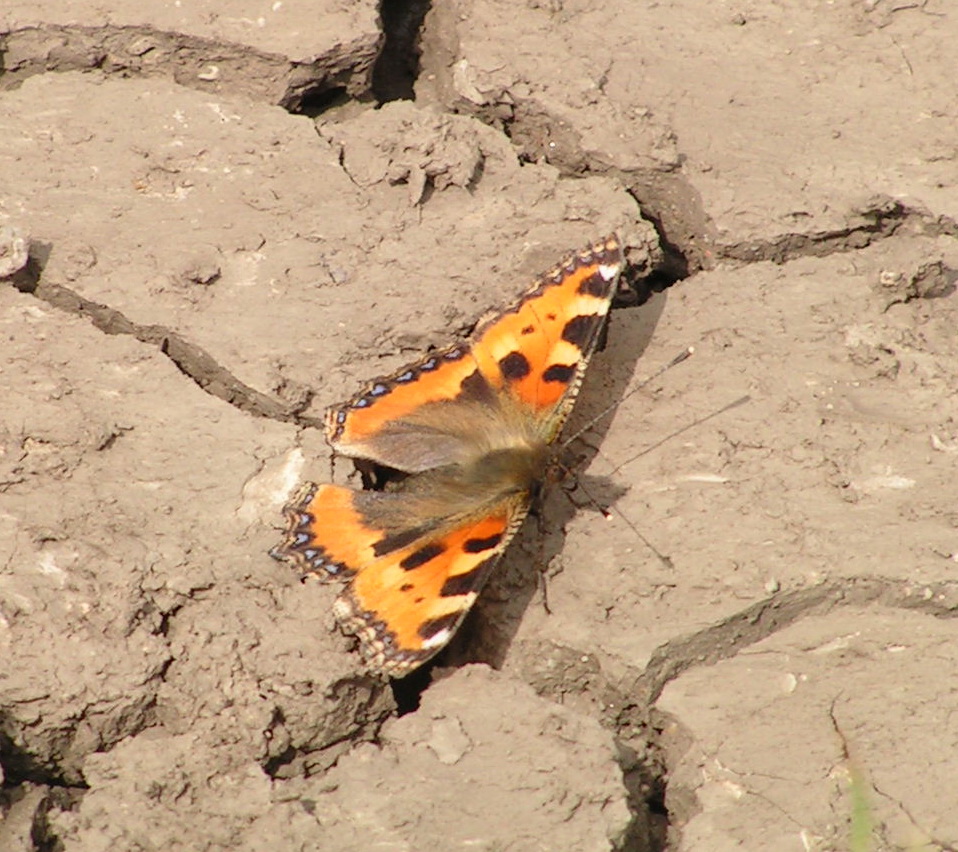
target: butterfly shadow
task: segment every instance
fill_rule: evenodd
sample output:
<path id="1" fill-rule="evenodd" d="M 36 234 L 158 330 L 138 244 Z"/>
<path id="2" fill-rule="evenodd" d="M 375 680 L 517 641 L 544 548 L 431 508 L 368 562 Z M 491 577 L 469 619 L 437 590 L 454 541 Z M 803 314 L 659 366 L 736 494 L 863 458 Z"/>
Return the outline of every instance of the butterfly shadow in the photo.
<path id="1" fill-rule="evenodd" d="M 638 362 L 648 346 L 667 302 L 667 292 L 654 292 L 642 303 L 612 310 L 602 349 L 593 356 L 573 411 L 557 443 L 555 475 L 546 482 L 528 518 L 508 548 L 466 620 L 447 648 L 434 659 L 439 667 L 451 667 L 479 661 L 498 669 L 503 666 L 528 606 L 536 600 L 548 610 L 548 579 L 551 567 L 564 552 L 566 527 L 579 512 L 593 513 L 598 520 L 631 489 L 623 479 L 585 473 L 597 455 L 615 416 L 618 402 L 635 389 Z M 661 365 L 655 364 L 638 373 L 650 373 Z M 588 565 L 577 568 L 587 575 Z"/>

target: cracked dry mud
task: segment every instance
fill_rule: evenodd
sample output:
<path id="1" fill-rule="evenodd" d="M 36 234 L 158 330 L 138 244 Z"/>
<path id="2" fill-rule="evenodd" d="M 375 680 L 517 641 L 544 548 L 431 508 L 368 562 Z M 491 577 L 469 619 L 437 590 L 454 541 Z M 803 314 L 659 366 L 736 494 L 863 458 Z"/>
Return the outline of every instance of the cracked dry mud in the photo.
<path id="1" fill-rule="evenodd" d="M 853 777 L 873 825 L 867 850 L 958 849 L 958 642 L 958 295 L 958 88 L 953 61 L 958 15 L 946 1 L 781 4 L 502 2 L 398 3 L 374 4 L 111 4 L 10 2 L 0 13 L 0 850 L 682 850 L 849 850 Z M 299 479 L 328 477 L 328 455 L 318 426 L 324 406 L 462 329 L 568 250 L 613 229 L 629 244 L 632 282 L 656 291 L 644 305 L 614 310 L 605 350 L 594 359 L 574 422 L 622 402 L 583 438 L 581 484 L 613 514 L 606 520 L 577 492 L 548 494 L 541 523 L 523 530 L 458 638 L 428 677 L 394 690 L 360 674 L 355 653 L 331 622 L 335 587 L 301 583 L 265 553 L 277 539 L 281 504 Z M 627 390 L 691 344 L 697 353 L 635 393 Z M 537 570 L 545 569 L 550 611 L 543 608 Z"/>

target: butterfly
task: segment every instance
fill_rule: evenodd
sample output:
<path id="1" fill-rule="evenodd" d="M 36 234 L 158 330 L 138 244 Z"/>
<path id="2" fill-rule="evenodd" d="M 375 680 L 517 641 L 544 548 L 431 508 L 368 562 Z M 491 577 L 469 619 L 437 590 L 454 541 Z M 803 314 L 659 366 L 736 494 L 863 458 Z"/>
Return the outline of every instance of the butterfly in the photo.
<path id="1" fill-rule="evenodd" d="M 448 643 L 528 512 L 551 461 L 552 448 L 573 405 L 587 365 L 599 341 L 625 262 L 619 238 L 613 235 L 567 257 L 537 279 L 517 302 L 477 325 L 469 340 L 435 350 L 391 375 L 371 381 L 357 396 L 326 411 L 325 435 L 334 453 L 356 459 L 358 468 L 388 473 L 382 490 L 356 490 L 338 485 L 305 483 L 284 510 L 287 524 L 284 539 L 270 554 L 291 563 L 304 574 L 348 581 L 333 609 L 342 630 L 358 637 L 361 656 L 369 670 L 399 678 L 423 664 Z"/>

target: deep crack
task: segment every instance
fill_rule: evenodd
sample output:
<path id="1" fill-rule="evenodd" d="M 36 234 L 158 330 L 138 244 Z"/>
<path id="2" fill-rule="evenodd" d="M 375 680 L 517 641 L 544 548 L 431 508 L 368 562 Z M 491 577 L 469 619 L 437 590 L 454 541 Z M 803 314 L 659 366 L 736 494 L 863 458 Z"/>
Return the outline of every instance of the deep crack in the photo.
<path id="1" fill-rule="evenodd" d="M 664 806 L 669 768 L 659 741 L 660 731 L 655 703 L 668 683 L 693 667 L 720 662 L 790 626 L 805 617 L 824 614 L 840 606 L 858 606 L 868 603 L 919 611 L 937 618 L 958 618 L 958 583 L 919 584 L 879 577 L 866 578 L 838 578 L 818 586 L 781 593 L 760 601 L 700 631 L 668 641 L 655 650 L 643 672 L 630 683 L 610 684 L 595 697 L 604 710 L 604 723 L 616 731 L 624 748 L 619 761 L 630 797 L 630 809 L 634 816 L 635 836 L 630 839 L 635 849 L 658 850 L 667 848 L 668 815 Z M 632 744 L 642 744 L 646 749 L 641 759 L 630 753 Z"/>
<path id="2" fill-rule="evenodd" d="M 252 415 L 304 426 L 321 427 L 321 422 L 301 414 L 297 406 L 285 404 L 245 384 L 223 367 L 203 348 L 186 340 L 182 335 L 162 325 L 146 325 L 135 323 L 115 309 L 83 297 L 68 287 L 41 281 L 35 263 L 31 260 L 31 272 L 20 275 L 11 282 L 16 288 L 68 314 L 89 319 L 95 327 L 107 335 L 130 335 L 139 341 L 156 347 L 175 364 L 178 369 L 207 393 L 228 403 L 238 409 Z"/>
<path id="3" fill-rule="evenodd" d="M 635 681 L 629 692 L 632 703 L 651 707 L 671 680 L 697 665 L 710 665 L 732 657 L 741 650 L 763 640 L 807 616 L 824 614 L 839 606 L 854 606 L 877 602 L 887 606 L 917 610 L 939 618 L 958 618 L 958 583 L 920 584 L 880 577 L 836 578 L 813 587 L 790 590 L 759 601 L 707 628 L 666 642 L 653 653 L 644 671 Z"/>
<path id="4" fill-rule="evenodd" d="M 420 34 L 424 19 L 431 5 L 430 0 L 381 0 L 379 9 L 384 37 L 382 50 L 373 67 L 372 80 L 373 93 L 380 104 L 397 100 L 415 100 L 414 88 L 420 69 Z"/>
<path id="5" fill-rule="evenodd" d="M 330 101 L 341 91 L 357 98 L 369 91 L 371 69 L 379 48 L 374 38 L 337 44 L 307 59 L 299 60 L 237 42 L 207 38 L 147 26 L 90 26 L 45 24 L 0 32 L 0 89 L 16 88 L 27 78 L 40 73 L 95 70 L 125 76 L 160 76 L 172 78 L 177 84 L 207 92 L 244 95 L 296 112 L 325 98 Z"/>

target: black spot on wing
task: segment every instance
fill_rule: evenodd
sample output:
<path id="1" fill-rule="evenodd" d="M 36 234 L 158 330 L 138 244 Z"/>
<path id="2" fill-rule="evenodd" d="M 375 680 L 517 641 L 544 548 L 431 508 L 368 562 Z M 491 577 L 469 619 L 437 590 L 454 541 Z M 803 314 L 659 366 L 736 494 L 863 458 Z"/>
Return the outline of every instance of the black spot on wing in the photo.
<path id="1" fill-rule="evenodd" d="M 577 368 L 576 365 L 553 364 L 543 372 L 543 381 L 548 382 L 552 382 L 569 383 L 574 376 Z"/>
<path id="2" fill-rule="evenodd" d="M 579 294 L 584 294 L 600 298 L 604 298 L 608 295 L 612 282 L 605 279 L 598 271 L 585 278 L 580 284 L 578 290 Z"/>
<path id="3" fill-rule="evenodd" d="M 497 533 L 484 538 L 471 538 L 466 540 L 464 544 L 464 550 L 468 553 L 480 553 L 486 550 L 492 549 L 498 546 L 503 537 L 503 533 Z"/>
<path id="4" fill-rule="evenodd" d="M 462 612 L 453 612 L 425 622 L 419 627 L 418 634 L 422 639 L 427 640 L 444 630 L 453 630 L 458 623 L 462 616 Z"/>
<path id="5" fill-rule="evenodd" d="M 373 545 L 373 554 L 377 557 L 385 555 L 404 548 L 411 544 L 423 535 L 422 529 L 411 529 L 389 536 L 385 536 Z"/>
<path id="6" fill-rule="evenodd" d="M 431 533 L 435 531 L 435 523 L 429 523 L 416 527 L 412 527 L 390 535 L 386 535 L 373 545 L 373 554 L 378 557 L 403 549 L 413 544 Z M 360 492 L 357 496 L 357 501 L 361 507 L 367 500 L 375 510 L 375 499 L 381 495 L 367 492 Z M 370 525 L 375 528 L 378 524 L 374 510 L 364 514 Z"/>
<path id="7" fill-rule="evenodd" d="M 499 361 L 499 366 L 504 378 L 511 381 L 517 381 L 526 377 L 531 372 L 531 367 L 526 357 L 521 353 L 516 351 L 508 354 Z"/>
<path id="8" fill-rule="evenodd" d="M 568 321 L 564 327 L 562 333 L 562 339 L 577 346 L 579 349 L 584 350 L 596 326 L 597 318 L 592 315 L 579 315 Z"/>
<path id="9" fill-rule="evenodd" d="M 427 544 L 410 554 L 400 561 L 400 567 L 406 570 L 412 570 L 420 567 L 445 552 L 446 548 L 438 543 L 435 542 Z"/>
<path id="10" fill-rule="evenodd" d="M 439 594 L 444 597 L 458 596 L 479 590 L 484 584 L 490 572 L 497 560 L 498 556 L 493 556 L 481 562 L 468 572 L 450 576 L 444 583 Z"/>

